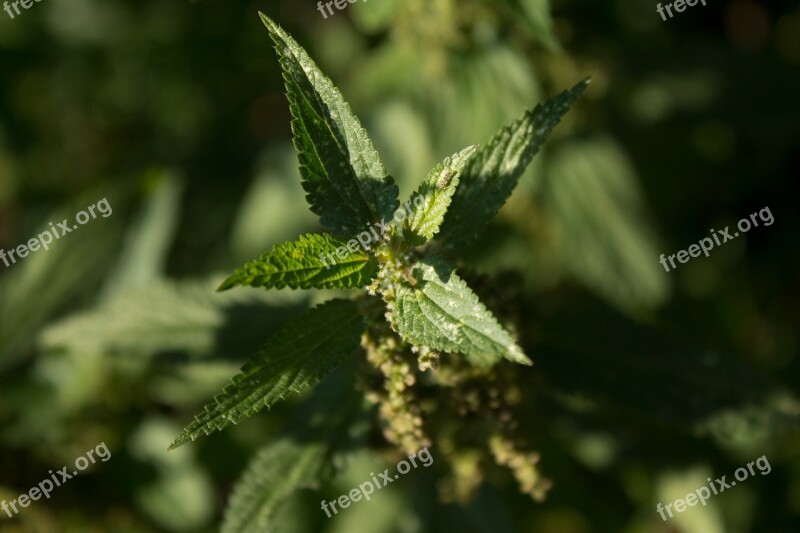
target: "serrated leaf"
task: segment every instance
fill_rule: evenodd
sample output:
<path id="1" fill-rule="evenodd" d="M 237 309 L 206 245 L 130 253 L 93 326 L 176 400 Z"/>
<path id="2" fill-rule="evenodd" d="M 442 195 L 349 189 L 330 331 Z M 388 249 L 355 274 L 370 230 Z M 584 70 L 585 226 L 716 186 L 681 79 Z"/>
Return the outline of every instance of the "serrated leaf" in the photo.
<path id="1" fill-rule="evenodd" d="M 347 250 L 347 254 L 343 260 L 337 254 L 337 248 L 347 247 L 347 243 L 336 239 L 326 234 L 307 234 L 300 237 L 299 241 L 275 245 L 271 251 L 266 253 L 260 258 L 245 265 L 224 281 L 218 290 L 222 291 L 237 286 L 246 286 L 268 288 L 283 288 L 287 286 L 294 289 L 325 288 L 360 288 L 366 286 L 377 273 L 379 264 L 360 246 L 356 251 Z"/>
<path id="2" fill-rule="evenodd" d="M 359 348 L 364 322 L 356 303 L 348 300 L 335 299 L 322 304 L 289 323 L 286 327 L 268 341 L 224 390 L 184 431 L 171 445 L 171 450 L 204 434 L 210 434 L 240 421 L 273 404 L 290 392 L 300 392 L 312 386 L 328 374 L 343 360 Z"/>
<path id="3" fill-rule="evenodd" d="M 669 276 L 653 257 L 658 257 L 660 251 L 659 240 L 647 215 L 647 206 L 633 167 L 624 151 L 610 140 L 599 137 L 565 142 L 550 154 L 544 168 L 544 177 L 541 197 L 543 207 L 552 218 L 560 238 L 554 239 L 555 253 L 567 271 L 585 284 L 622 308 L 631 311 L 655 307 L 663 302 L 669 294 Z"/>
<path id="4" fill-rule="evenodd" d="M 402 281 L 397 287 L 394 309 L 390 309 L 392 326 L 404 339 L 418 346 L 425 346 L 442 351 L 456 352 L 466 355 L 473 363 L 488 366 L 503 358 L 519 363 L 530 365 L 531 361 L 492 314 L 479 300 L 476 294 L 457 275 L 452 264 L 442 257 L 433 256 L 423 259 L 414 266 L 411 273 L 417 285 Z"/>
<path id="5" fill-rule="evenodd" d="M 61 350 L 83 355 L 96 353 L 132 357 L 151 357 L 161 354 L 179 355 L 194 359 L 207 358 L 230 359 L 238 355 L 249 355 L 259 347 L 267 336 L 276 331 L 290 318 L 296 316 L 306 309 L 307 305 L 301 293 L 286 293 L 251 291 L 235 291 L 223 294 L 214 294 L 214 288 L 219 285 L 219 275 L 212 279 L 179 281 L 169 280 L 153 281 L 144 286 L 128 288 L 112 294 L 95 307 L 72 315 L 48 326 L 39 337 L 39 347 L 46 350 Z"/>
<path id="6" fill-rule="evenodd" d="M 119 255 L 124 236 L 124 231 L 133 207 L 138 203 L 127 187 L 122 187 L 122 192 L 108 199 L 114 210 L 113 217 L 95 219 L 69 235 L 69 239 L 55 240 L 48 251 L 41 250 L 8 267 L 0 261 L 0 363 L 0 372 L 33 354 L 33 345 L 37 335 L 47 322 L 62 313 L 81 299 L 81 295 L 90 294 L 100 286 L 114 267 L 114 259 Z M 49 231 L 44 220 L 59 221 L 74 216 L 76 212 L 97 201 L 100 196 L 94 191 L 41 217 L 41 224 L 31 229 L 30 236 Z"/>
<path id="7" fill-rule="evenodd" d="M 268 532 L 274 530 L 273 517 L 278 507 L 296 491 L 309 488 L 317 488 L 321 477 L 326 469 L 329 448 L 322 442 L 297 443 L 290 439 L 282 439 L 263 448 L 248 467 L 246 472 L 236 485 L 224 517 L 221 533 L 233 533 Z"/>
<path id="8" fill-rule="evenodd" d="M 420 197 L 425 200 L 413 212 L 411 216 L 405 221 L 405 228 L 409 233 L 407 240 L 416 246 L 424 245 L 438 232 L 459 182 L 459 177 L 462 170 L 476 150 L 477 146 L 471 146 L 449 157 L 434 167 L 412 197 L 416 206 L 416 199 Z"/>
<path id="9" fill-rule="evenodd" d="M 437 239 L 442 240 L 447 248 L 456 248 L 470 243 L 494 216 L 512 193 L 520 177 L 549 135 L 589 83 L 589 80 L 584 80 L 572 88 L 526 112 L 523 117 L 502 129 L 472 158 L 461 174 L 461 183 L 454 196 Z"/>
<path id="10" fill-rule="evenodd" d="M 285 437 L 262 448 L 250 462 L 235 486 L 225 510 L 222 533 L 272 532 L 280 524 L 280 530 L 296 530 L 285 522 L 293 512 L 292 505 L 299 500 L 293 497 L 300 489 L 317 489 L 320 482 L 330 477 L 353 448 L 360 448 L 368 426 L 365 422 L 368 414 L 361 392 L 354 389 L 352 385 L 356 365 L 351 360 L 339 368 L 293 411 L 292 438 Z M 317 517 L 308 517 L 314 523 Z"/>
<path id="11" fill-rule="evenodd" d="M 367 223 L 390 219 L 398 204 L 398 190 L 392 179 L 388 177 L 379 156 L 366 132 L 336 87 L 321 71 L 297 42 L 269 18 L 260 14 L 273 39 L 283 72 L 292 116 L 292 127 L 303 183 L 312 211 L 319 216 L 321 224 L 337 235 L 351 235 L 362 229 Z"/>

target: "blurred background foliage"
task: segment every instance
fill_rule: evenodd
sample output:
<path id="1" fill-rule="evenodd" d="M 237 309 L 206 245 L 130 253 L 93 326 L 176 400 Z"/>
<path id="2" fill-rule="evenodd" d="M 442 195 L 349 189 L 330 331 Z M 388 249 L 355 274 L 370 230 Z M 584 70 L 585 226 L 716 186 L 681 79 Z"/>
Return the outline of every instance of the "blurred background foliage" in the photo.
<path id="1" fill-rule="evenodd" d="M 280 513 L 283 531 L 413 532 L 418 531 L 657 532 L 800 531 L 800 403 L 800 289 L 796 171 L 800 157 L 800 8 L 796 1 L 734 0 L 690 8 L 665 23 L 644 0 L 376 0 L 352 4 L 324 20 L 312 1 L 193 2 L 75 0 L 38 3 L 12 20 L 0 14 L 0 246 L 9 249 L 106 196 L 114 216 L 95 220 L 53 246 L 0 271 L 0 498 L 11 499 L 104 440 L 113 455 L 11 520 L 0 516 L 2 531 L 215 531 L 234 482 L 259 448 L 335 408 L 317 393 L 285 403 L 238 427 L 174 452 L 164 452 L 181 427 L 273 330 L 328 294 L 285 291 L 213 293 L 223 274 L 275 244 L 319 227 L 305 205 L 290 139 L 288 108 L 270 41 L 255 12 L 263 10 L 289 30 L 343 90 L 406 196 L 434 163 L 465 145 L 486 142 L 494 131 L 532 106 L 590 74 L 594 83 L 556 131 L 494 223 L 460 261 L 472 284 L 517 333 L 537 366 L 517 371 L 527 391 L 522 432 L 542 455 L 541 470 L 555 482 L 547 501 L 538 505 L 519 493 L 508 473 L 499 472 L 466 504 L 440 503 L 436 496 L 460 480 L 432 450 L 436 468 L 417 471 L 330 521 L 318 510 L 321 497 L 334 498 L 400 458 L 355 448 L 331 482 L 293 497 Z M 656 502 L 668 502 L 766 453 L 772 470 L 664 524 L 655 511 Z M 657 260 L 766 206 L 776 220 L 667 274 Z"/>

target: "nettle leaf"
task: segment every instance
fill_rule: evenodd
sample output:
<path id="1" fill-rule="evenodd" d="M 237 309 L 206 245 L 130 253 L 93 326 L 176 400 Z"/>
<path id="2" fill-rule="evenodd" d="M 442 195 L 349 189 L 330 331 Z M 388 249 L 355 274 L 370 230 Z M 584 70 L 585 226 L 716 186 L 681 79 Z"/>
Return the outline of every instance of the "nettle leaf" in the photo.
<path id="1" fill-rule="evenodd" d="M 286 525 L 287 515 L 296 516 L 291 506 L 303 498 L 293 498 L 299 490 L 318 489 L 320 484 L 332 476 L 351 447 L 360 442 L 367 429 L 357 421 L 365 413 L 362 395 L 352 387 L 352 368 L 339 368 L 348 372 L 334 376 L 315 390 L 313 395 L 295 411 L 294 418 L 299 422 L 292 425 L 293 437 L 284 437 L 261 448 L 235 485 L 224 514 L 222 533 L 268 532 L 279 529 L 297 529 Z M 335 411 L 329 408 L 335 404 Z"/>
<path id="2" fill-rule="evenodd" d="M 643 425 L 680 428 L 686 431 L 720 431 L 719 422 L 736 421 L 732 428 L 740 437 L 762 435 L 779 428 L 792 417 L 797 422 L 798 402 L 794 395 L 781 393 L 773 381 L 735 355 L 717 349 L 683 332 L 662 326 L 634 320 L 597 298 L 586 296 L 553 306 L 554 312 L 544 321 L 537 339 L 539 369 L 558 398 L 570 409 L 575 409 L 574 398 L 581 398 L 582 409 L 625 420 L 641 429 Z"/>
<path id="3" fill-rule="evenodd" d="M 489 310 L 480 302 L 477 296 L 456 274 L 453 265 L 447 260 L 437 255 L 420 260 L 410 271 L 416 283 L 402 282 L 396 287 L 396 298 L 391 315 L 392 327 L 407 341 L 418 346 L 425 346 L 441 351 L 456 352 L 466 355 L 473 364 L 488 366 L 502 358 L 528 365 L 532 364 L 512 337 L 499 323 Z"/>
<path id="4" fill-rule="evenodd" d="M 647 215 L 648 209 L 633 166 L 623 150 L 608 138 L 585 138 L 563 143 L 550 154 L 543 170 L 544 178 L 541 192 L 542 206 L 551 217 L 560 237 L 554 240 L 555 252 L 565 269 L 586 285 L 623 309 L 633 311 L 655 307 L 663 302 L 669 294 L 669 277 L 660 264 L 654 263 L 651 258 L 659 255 L 659 240 Z"/>
<path id="5" fill-rule="evenodd" d="M 223 282 L 219 290 L 226 290 L 236 286 L 245 286 L 269 288 L 283 288 L 287 286 L 293 289 L 326 288 L 360 288 L 366 286 L 378 272 L 378 263 L 362 248 L 346 250 L 347 243 L 336 239 L 326 234 L 307 234 L 300 237 L 299 241 L 275 245 L 272 251 L 266 253 L 259 259 L 246 264 Z M 339 248 L 345 248 L 346 252 L 344 259 L 336 255 Z"/>
<path id="6" fill-rule="evenodd" d="M 176 361 L 179 354 L 190 359 L 229 359 L 231 355 L 252 353 L 262 344 L 265 336 L 277 331 L 288 319 L 305 311 L 307 306 L 302 293 L 286 293 L 251 291 L 236 291 L 215 295 L 213 290 L 219 283 L 219 275 L 211 279 L 175 281 L 171 280 L 157 280 L 140 287 L 130 287 L 114 293 L 93 308 L 70 316 L 49 325 L 39 336 L 39 347 L 44 350 L 63 351 L 84 355 L 96 353 L 132 357 L 150 358 L 162 354 L 170 354 L 170 360 Z"/>
<path id="7" fill-rule="evenodd" d="M 320 479 L 329 469 L 329 448 L 324 442 L 313 442 L 299 443 L 289 439 L 281 439 L 262 448 L 235 487 L 221 527 L 222 533 L 247 533 L 255 531 L 265 532 L 274 531 L 274 516 L 279 506 L 298 490 L 318 488 Z"/>
<path id="8" fill-rule="evenodd" d="M 283 72 L 292 116 L 292 126 L 304 189 L 313 212 L 320 216 L 321 224 L 337 235 L 351 235 L 362 229 L 367 223 L 383 220 L 390 220 L 398 205 L 398 188 L 387 174 L 378 154 L 366 132 L 334 84 L 322 73 L 303 48 L 273 21 L 264 15 L 260 14 L 273 39 Z"/>
<path id="9" fill-rule="evenodd" d="M 416 246 L 426 244 L 438 232 L 459 182 L 459 176 L 462 170 L 476 150 L 477 146 L 471 146 L 449 157 L 434 167 L 412 197 L 413 202 L 420 196 L 424 201 L 405 222 L 405 229 L 409 234 L 407 240 Z"/>
<path id="10" fill-rule="evenodd" d="M 554 128 L 589 84 L 587 79 L 524 114 L 522 118 L 503 128 L 471 159 L 461 174 L 461 183 L 453 198 L 440 232 L 437 238 L 442 240 L 448 248 L 456 248 L 470 243 L 496 214 L 514 190 L 520 177 Z"/>
<path id="11" fill-rule="evenodd" d="M 550 50 L 555 51 L 560 49 L 558 41 L 554 35 L 550 4 L 549 0 L 516 0 L 515 4 L 517 4 L 523 18 L 532 34 L 536 38 Z"/>
<path id="12" fill-rule="evenodd" d="M 287 326 L 268 341 L 224 390 L 184 431 L 171 445 L 172 450 L 204 434 L 208 435 L 240 421 L 273 404 L 290 392 L 300 392 L 312 386 L 328 374 L 340 363 L 359 348 L 364 322 L 355 302 L 347 300 L 335 299 L 320 305 L 300 317 L 289 322 Z"/>

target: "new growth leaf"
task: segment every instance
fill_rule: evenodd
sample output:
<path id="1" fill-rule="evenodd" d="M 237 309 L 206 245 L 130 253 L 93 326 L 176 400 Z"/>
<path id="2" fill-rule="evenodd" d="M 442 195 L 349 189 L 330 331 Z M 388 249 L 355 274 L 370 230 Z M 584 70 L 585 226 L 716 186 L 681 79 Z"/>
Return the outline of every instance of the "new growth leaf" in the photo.
<path id="1" fill-rule="evenodd" d="M 462 170 L 476 150 L 477 146 L 471 146 L 449 157 L 433 168 L 427 177 L 412 196 L 414 198 L 421 196 L 425 201 L 406 222 L 406 227 L 409 234 L 406 238 L 411 243 L 417 246 L 425 244 L 438 232 L 459 182 L 459 177 Z"/>

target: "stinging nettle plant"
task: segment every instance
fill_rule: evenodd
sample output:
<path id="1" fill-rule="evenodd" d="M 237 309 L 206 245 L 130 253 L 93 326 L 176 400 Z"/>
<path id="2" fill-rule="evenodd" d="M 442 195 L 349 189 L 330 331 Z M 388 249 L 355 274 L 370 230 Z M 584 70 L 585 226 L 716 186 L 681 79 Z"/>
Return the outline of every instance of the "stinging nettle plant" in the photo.
<path id="1" fill-rule="evenodd" d="M 219 288 L 224 291 L 237 286 L 303 289 L 366 289 L 353 300 L 333 299 L 307 312 L 276 333 L 171 445 L 171 449 L 241 421 L 291 393 L 304 391 L 324 378 L 346 359 L 358 354 L 365 370 L 357 381 L 366 398 L 377 405 L 385 439 L 407 455 L 453 435 L 445 435 L 426 420 L 440 412 L 479 412 L 489 418 L 484 447 L 497 463 L 511 468 L 523 491 L 540 500 L 548 486 L 535 470 L 536 454 L 521 452 L 511 432 L 515 426 L 506 408 L 514 403 L 512 391 L 499 391 L 488 383 L 497 377 L 497 363 L 504 359 L 524 365 L 533 364 L 512 336 L 458 275 L 446 255 L 472 242 L 510 196 L 524 170 L 551 132 L 588 84 L 588 79 L 530 111 L 498 132 L 484 147 L 467 147 L 434 167 L 411 197 L 422 201 L 401 208 L 398 188 L 387 173 L 366 132 L 338 90 L 290 35 L 261 13 L 280 60 L 292 117 L 292 131 L 306 198 L 327 233 L 303 235 L 297 241 L 280 244 L 232 274 Z M 261 453 L 235 492 L 226 519 L 225 531 L 243 531 L 246 525 L 268 526 L 275 505 L 295 489 L 315 482 L 298 478 L 319 476 L 329 455 L 315 445 L 299 450 L 281 441 Z M 353 247 L 353 238 L 375 226 L 387 229 L 366 247 Z M 426 405 L 419 403 L 419 387 L 438 388 L 443 394 L 426 394 Z M 283 460 L 304 472 L 271 471 Z M 486 411 L 463 397 L 488 397 Z M 268 480 L 281 482 L 277 489 Z M 333 264 L 324 257 L 338 257 Z"/>

